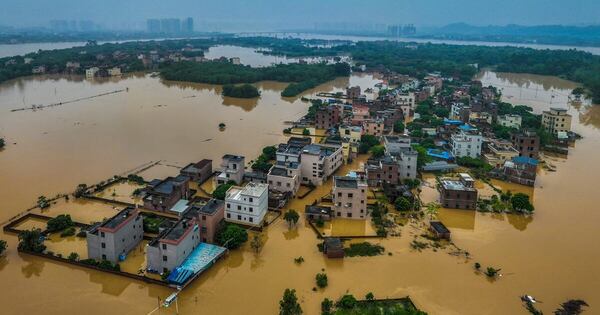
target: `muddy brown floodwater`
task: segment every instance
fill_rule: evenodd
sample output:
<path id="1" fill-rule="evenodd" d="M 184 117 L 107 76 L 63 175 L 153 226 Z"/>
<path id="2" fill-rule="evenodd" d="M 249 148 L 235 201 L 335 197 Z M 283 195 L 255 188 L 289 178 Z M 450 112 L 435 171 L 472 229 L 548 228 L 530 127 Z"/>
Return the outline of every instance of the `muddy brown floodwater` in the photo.
<path id="1" fill-rule="evenodd" d="M 600 173 L 599 116 L 596 109 L 583 105 L 569 108 L 574 117 L 573 130 L 585 136 L 571 151 L 567 159 L 556 159 L 557 172 L 540 174 L 536 187 L 530 191 L 537 210 L 533 219 L 460 211 L 441 211 L 440 218 L 449 224 L 455 245 L 470 252 L 473 259 L 458 258 L 445 251 L 411 251 L 409 244 L 418 229 L 412 225 L 402 227 L 402 236 L 379 241 L 392 255 L 338 260 L 326 260 L 317 250 L 317 238 L 302 218 L 297 228 L 289 230 L 284 221 L 278 221 L 263 232 L 264 248 L 256 255 L 248 246 L 231 252 L 181 293 L 179 304 L 180 314 L 275 314 L 284 288 L 295 288 L 306 314 L 318 314 L 321 300 L 326 297 L 335 298 L 348 291 L 360 297 L 371 291 L 378 297 L 397 297 L 410 295 L 418 306 L 432 314 L 523 314 L 518 296 L 528 293 L 545 302 L 539 305 L 547 314 L 567 298 L 582 298 L 591 305 L 590 314 L 600 306 L 600 272 L 597 267 L 600 263 L 599 195 L 596 180 Z M 32 205 L 39 195 L 51 196 L 72 190 L 78 183 L 93 183 L 151 161 L 164 160 L 176 166 L 204 158 L 217 159 L 228 152 L 246 155 L 250 159 L 257 156 L 261 147 L 283 141 L 283 121 L 297 119 L 307 111 L 307 105 L 298 99 L 282 99 L 279 94 L 286 84 L 266 82 L 257 84 L 263 95 L 257 100 L 222 99 L 217 86 L 163 82 L 146 74 L 101 82 L 90 82 L 77 77 L 41 77 L 20 79 L 0 85 L 0 135 L 7 139 L 8 147 L 0 153 L 0 221 L 4 221 Z M 158 297 L 163 298 L 172 292 L 168 289 L 16 253 L 16 236 L 0 234 L 9 244 L 8 254 L 0 259 L 0 314 L 46 313 L 51 314 L 146 314 L 156 307 Z M 554 78 L 486 72 L 481 75 L 484 83 L 504 87 L 504 96 L 508 101 L 531 105 L 538 111 L 552 104 L 566 106 L 566 96 L 575 84 Z M 45 104 L 125 88 L 130 91 L 39 111 L 10 113 L 10 109 L 33 104 Z M 371 87 L 378 81 L 369 76 L 353 76 L 325 84 L 312 91 L 338 91 L 350 84 Z M 475 261 L 502 269 L 504 276 L 493 283 L 474 273 L 472 265 Z M 294 199 L 287 208 L 303 210 L 305 205 L 329 192 L 330 181 L 302 200 Z M 67 254 L 69 244 L 82 251 L 83 244 L 71 238 L 60 243 L 53 237 L 48 244 Z M 93 203 L 79 207 L 90 211 L 79 220 L 92 220 L 91 215 L 103 216 L 111 211 Z M 323 267 L 328 275 L 329 287 L 312 292 L 315 276 Z M 144 260 L 137 248 L 129 267 L 133 270 Z M 339 170 L 341 174 L 358 167 L 363 157 Z M 53 212 L 73 206 L 77 203 L 60 203 Z M 292 259 L 303 255 L 305 262 L 297 266 Z M 174 314 L 174 309 L 162 309 L 154 314 Z M 226 131 L 218 131 L 219 122 L 227 123 Z"/>

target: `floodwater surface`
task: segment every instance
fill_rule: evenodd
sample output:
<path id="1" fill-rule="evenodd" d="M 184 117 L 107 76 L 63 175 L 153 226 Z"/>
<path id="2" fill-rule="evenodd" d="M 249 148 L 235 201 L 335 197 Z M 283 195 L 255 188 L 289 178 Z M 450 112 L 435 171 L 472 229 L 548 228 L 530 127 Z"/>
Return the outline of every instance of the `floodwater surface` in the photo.
<path id="1" fill-rule="evenodd" d="M 539 307 L 547 314 L 567 299 L 580 298 L 591 304 L 590 315 L 600 307 L 600 270 L 600 251 L 596 243 L 600 240 L 597 178 L 600 173 L 599 116 L 591 105 L 569 106 L 573 119 L 573 130 L 583 135 L 567 157 L 559 160 L 556 172 L 541 172 L 531 194 L 537 211 L 532 218 L 457 210 L 441 211 L 439 216 L 451 229 L 454 245 L 470 253 L 471 259 L 450 254 L 450 249 L 413 251 L 409 243 L 424 230 L 420 223 L 410 222 L 402 227 L 400 236 L 378 241 L 387 250 L 383 256 L 327 260 L 318 250 L 315 234 L 302 218 L 291 230 L 281 218 L 262 232 L 264 247 L 257 255 L 247 245 L 231 252 L 180 294 L 179 309 L 181 314 L 275 314 L 284 288 L 295 288 L 305 314 L 318 314 L 323 297 L 335 299 L 348 291 L 361 298 L 370 291 L 380 298 L 410 296 L 420 308 L 432 314 L 525 314 L 518 297 L 530 293 L 545 302 Z M 215 167 L 221 155 L 231 153 L 246 155 L 249 160 L 257 156 L 261 147 L 285 141 L 283 121 L 297 119 L 305 113 L 308 105 L 297 98 L 283 100 L 279 94 L 286 84 L 265 82 L 257 84 L 263 95 L 258 100 L 223 100 L 218 86 L 162 82 L 145 74 L 101 83 L 74 78 L 25 78 L 0 85 L 0 134 L 8 140 L 8 147 L 0 153 L 0 222 L 31 206 L 39 195 L 51 196 L 73 190 L 78 183 L 94 183 L 151 161 L 164 160 L 163 164 L 182 166 L 191 161 L 212 157 Z M 76 314 L 84 310 L 88 314 L 146 314 L 156 308 L 158 300 L 172 293 L 169 289 L 16 253 L 16 236 L 0 234 L 10 244 L 7 256 L 0 258 L 1 308 L 3 314 L 45 313 L 52 314 Z M 545 77 L 487 72 L 482 75 L 483 83 L 504 87 L 503 96 L 507 101 L 530 105 L 537 111 L 552 106 L 567 106 L 565 97 L 575 84 Z M 12 113 L 10 109 L 31 104 L 43 104 L 125 88 L 130 91 L 34 112 L 28 111 Z M 305 205 L 329 193 L 330 180 L 303 199 L 294 199 L 287 207 L 302 212 Z M 306 93 L 337 91 L 364 80 L 355 76 L 331 82 Z M 492 282 L 473 270 L 474 262 L 502 269 L 503 276 Z M 329 287 L 315 291 L 315 276 L 323 269 L 328 274 Z M 357 168 L 361 159 L 356 159 L 353 164 L 343 166 L 338 175 Z M 142 255 L 133 255 L 131 270 L 144 263 Z M 173 314 L 175 309 L 162 309 L 153 314 Z M 50 244 L 58 250 L 68 252 L 53 239 Z M 83 252 L 80 242 L 73 240 L 74 248 Z M 304 257 L 304 264 L 294 264 L 294 258 Z M 227 123 L 224 132 L 217 129 L 220 122 Z M 162 166 L 165 174 L 178 169 Z M 533 96 L 516 93 L 533 90 Z M 80 220 L 92 220 L 83 215 Z"/>

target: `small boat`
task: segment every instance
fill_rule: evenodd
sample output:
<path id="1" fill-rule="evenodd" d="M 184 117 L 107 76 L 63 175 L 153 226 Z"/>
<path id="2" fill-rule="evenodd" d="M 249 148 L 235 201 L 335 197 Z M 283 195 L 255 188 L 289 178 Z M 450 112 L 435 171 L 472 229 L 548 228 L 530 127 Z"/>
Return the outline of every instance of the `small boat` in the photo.
<path id="1" fill-rule="evenodd" d="M 537 303 L 536 299 L 533 296 L 529 295 L 524 295 L 520 297 L 523 302 L 536 303 Z"/>

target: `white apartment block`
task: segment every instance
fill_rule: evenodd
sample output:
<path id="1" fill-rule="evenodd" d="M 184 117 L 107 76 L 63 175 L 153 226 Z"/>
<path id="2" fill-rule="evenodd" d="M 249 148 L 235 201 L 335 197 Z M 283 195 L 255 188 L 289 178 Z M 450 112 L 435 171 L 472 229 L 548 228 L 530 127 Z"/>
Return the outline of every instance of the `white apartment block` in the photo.
<path id="1" fill-rule="evenodd" d="M 257 226 L 261 226 L 268 209 L 268 184 L 254 183 L 248 183 L 245 187 L 233 186 L 227 191 L 225 199 L 225 220 L 228 222 L 237 223 L 245 225 Z"/>
<path id="2" fill-rule="evenodd" d="M 572 115 L 568 114 L 566 109 L 558 108 L 551 108 L 547 111 L 543 111 L 542 116 L 542 125 L 545 130 L 550 133 L 555 134 L 559 132 L 567 132 L 571 130 L 571 125 Z"/>
<path id="3" fill-rule="evenodd" d="M 498 124 L 503 126 L 506 127 L 518 129 L 521 127 L 522 119 L 521 115 L 507 114 L 506 115 L 502 115 L 498 116 L 497 120 Z"/>
<path id="4" fill-rule="evenodd" d="M 466 157 L 477 158 L 481 153 L 483 138 L 479 133 L 474 133 L 460 132 L 452 135 L 451 140 L 452 154 L 456 157 Z"/>
<path id="5" fill-rule="evenodd" d="M 297 192 L 300 186 L 300 165 L 297 163 L 290 163 L 286 165 L 279 165 L 279 164 L 272 166 L 267 176 L 267 180 L 270 189 L 275 191 L 282 192 L 290 192 L 294 196 Z"/>

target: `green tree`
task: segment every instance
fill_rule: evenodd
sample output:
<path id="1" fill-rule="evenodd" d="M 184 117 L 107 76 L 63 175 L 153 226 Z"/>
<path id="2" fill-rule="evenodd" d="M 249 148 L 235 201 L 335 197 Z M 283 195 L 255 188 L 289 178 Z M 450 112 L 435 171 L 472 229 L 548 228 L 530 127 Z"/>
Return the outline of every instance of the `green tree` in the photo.
<path id="1" fill-rule="evenodd" d="M 299 303 L 297 298 L 295 289 L 285 289 L 282 300 L 278 303 L 280 304 L 280 308 L 279 315 L 299 315 L 303 313 L 302 309 Z"/>
<path id="2" fill-rule="evenodd" d="M 79 260 L 79 254 L 74 252 L 71 252 L 68 257 L 68 259 L 72 261 L 76 261 Z"/>
<path id="3" fill-rule="evenodd" d="M 238 98 L 254 98 L 260 96 L 259 90 L 254 86 L 250 84 L 234 85 L 229 84 L 223 86 L 223 90 L 222 92 L 223 96 Z"/>
<path id="4" fill-rule="evenodd" d="M 365 299 L 368 301 L 373 301 L 374 299 L 374 294 L 372 292 L 368 292 L 365 296 Z"/>
<path id="5" fill-rule="evenodd" d="M 256 252 L 254 253 L 258 253 L 263 246 L 263 242 L 259 234 L 257 233 L 256 235 L 255 233 L 250 244 L 251 248 Z"/>
<path id="6" fill-rule="evenodd" d="M 40 196 L 39 198 L 38 196 L 37 204 L 40 209 L 44 209 L 49 207 L 51 205 L 45 196 Z"/>
<path id="7" fill-rule="evenodd" d="M 223 200 L 225 199 L 227 190 L 236 184 L 234 183 L 236 182 L 230 181 L 228 182 L 220 185 L 216 187 L 212 194 L 212 197 L 216 199 Z"/>
<path id="8" fill-rule="evenodd" d="M 61 231 L 67 228 L 72 227 L 74 226 L 74 222 L 71 219 L 70 215 L 68 214 L 61 214 L 56 217 L 51 219 L 47 221 L 47 230 L 52 233 L 54 232 Z"/>
<path id="9" fill-rule="evenodd" d="M 511 204 L 514 210 L 520 212 L 527 212 L 529 213 L 534 211 L 534 206 L 530 203 L 529 198 L 529 196 L 523 193 L 517 193 L 511 197 Z"/>
<path id="10" fill-rule="evenodd" d="M 325 298 L 321 303 L 321 309 L 322 315 L 327 315 L 331 314 L 332 309 L 333 305 L 333 301 L 332 301 L 327 298 Z"/>
<path id="11" fill-rule="evenodd" d="M 496 269 L 492 267 L 487 267 L 486 271 L 485 272 L 486 276 L 492 278 L 496 277 L 501 270 L 502 269 Z"/>
<path id="12" fill-rule="evenodd" d="M 385 147 L 382 145 L 376 145 L 371 148 L 370 151 L 373 157 L 377 158 L 382 157 L 385 155 Z"/>
<path id="13" fill-rule="evenodd" d="M 47 248 L 43 243 L 43 237 L 41 229 L 31 229 L 33 230 L 28 230 L 20 232 L 18 236 L 19 241 L 18 248 L 19 250 L 36 252 L 39 253 L 43 252 Z"/>
<path id="14" fill-rule="evenodd" d="M 435 202 L 431 202 L 426 205 L 426 207 L 425 212 L 428 214 L 431 220 L 436 216 L 440 208 L 441 207 L 439 203 Z"/>
<path id="15" fill-rule="evenodd" d="M 336 307 L 347 310 L 349 310 L 353 309 L 357 305 L 357 301 L 355 297 L 353 295 L 349 294 L 344 294 L 336 303 Z"/>
<path id="16" fill-rule="evenodd" d="M 0 149 L 4 148 L 5 146 L 5 140 L 2 138 L 0 138 Z"/>
<path id="17" fill-rule="evenodd" d="M 316 279 L 316 283 L 319 288 L 325 288 L 328 284 L 328 278 L 326 274 L 324 273 L 318 273 L 315 278 Z"/>
<path id="18" fill-rule="evenodd" d="M 397 198 L 394 203 L 396 210 L 401 211 L 407 211 L 411 209 L 412 205 L 411 202 L 405 197 L 401 196 Z"/>
<path id="19" fill-rule="evenodd" d="M 302 135 L 306 136 L 310 136 L 310 131 L 306 128 L 304 128 L 302 132 Z"/>
<path id="20" fill-rule="evenodd" d="M 7 249 L 7 245 L 6 241 L 2 240 L 0 240 L 0 255 L 2 255 L 5 251 Z"/>
<path id="21" fill-rule="evenodd" d="M 403 133 L 405 129 L 405 125 L 404 125 L 403 121 L 399 120 L 395 122 L 393 126 L 393 132 L 398 133 Z"/>
<path id="22" fill-rule="evenodd" d="M 293 209 L 289 209 L 284 215 L 284 220 L 288 223 L 288 227 L 290 228 L 295 225 L 298 221 L 300 216 L 299 215 L 297 211 Z"/>
<path id="23" fill-rule="evenodd" d="M 557 315 L 577 315 L 582 313 L 583 311 L 583 307 L 587 307 L 589 306 L 585 301 L 577 299 L 578 300 L 569 300 L 561 304 L 561 307 L 556 310 L 555 310 L 554 314 Z"/>
<path id="24" fill-rule="evenodd" d="M 217 243 L 229 249 L 235 249 L 239 247 L 248 240 L 248 234 L 246 230 L 237 225 L 232 224 L 228 224 L 220 230 L 216 237 Z"/>
<path id="25" fill-rule="evenodd" d="M 276 157 L 277 148 L 274 146 L 267 146 L 262 149 L 262 155 L 268 160 L 274 160 Z"/>

